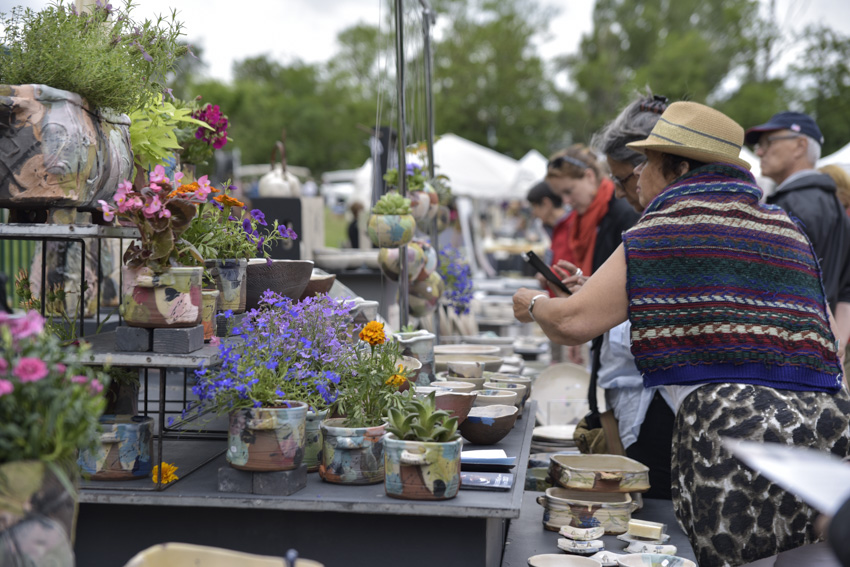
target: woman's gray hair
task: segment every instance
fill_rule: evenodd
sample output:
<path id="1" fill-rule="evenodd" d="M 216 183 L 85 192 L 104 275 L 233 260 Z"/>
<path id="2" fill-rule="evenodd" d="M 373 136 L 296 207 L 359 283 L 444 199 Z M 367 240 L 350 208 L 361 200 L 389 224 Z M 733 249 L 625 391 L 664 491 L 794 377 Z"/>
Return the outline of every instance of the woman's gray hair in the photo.
<path id="1" fill-rule="evenodd" d="M 595 150 L 604 154 L 614 160 L 629 163 L 636 167 L 645 160 L 645 156 L 626 147 L 626 144 L 646 139 L 657 122 L 661 114 L 666 108 L 666 98 L 654 96 L 648 87 L 645 94 L 637 93 L 637 97 L 623 109 L 615 119 L 607 124 L 598 132 L 593 135 L 591 145 Z"/>

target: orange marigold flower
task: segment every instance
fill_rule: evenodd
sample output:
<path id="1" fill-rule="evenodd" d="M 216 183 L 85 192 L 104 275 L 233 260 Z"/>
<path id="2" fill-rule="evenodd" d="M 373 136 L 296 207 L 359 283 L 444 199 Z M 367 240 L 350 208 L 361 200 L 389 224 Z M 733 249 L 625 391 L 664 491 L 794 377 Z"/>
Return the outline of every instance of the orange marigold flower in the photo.
<path id="1" fill-rule="evenodd" d="M 383 324 L 376 321 L 371 321 L 359 332 L 359 338 L 367 342 L 372 346 L 380 345 L 385 343 L 386 337 Z"/>
<path id="2" fill-rule="evenodd" d="M 163 475 L 162 480 L 163 485 L 179 479 L 179 478 L 175 473 L 178 467 L 168 463 L 162 462 L 161 465 Z M 158 483 L 160 466 L 153 466 L 152 479 L 154 483 Z"/>
<path id="3" fill-rule="evenodd" d="M 214 200 L 226 206 L 243 207 L 244 203 L 236 199 L 226 195 L 219 195 L 215 197 L 214 196 Z"/>

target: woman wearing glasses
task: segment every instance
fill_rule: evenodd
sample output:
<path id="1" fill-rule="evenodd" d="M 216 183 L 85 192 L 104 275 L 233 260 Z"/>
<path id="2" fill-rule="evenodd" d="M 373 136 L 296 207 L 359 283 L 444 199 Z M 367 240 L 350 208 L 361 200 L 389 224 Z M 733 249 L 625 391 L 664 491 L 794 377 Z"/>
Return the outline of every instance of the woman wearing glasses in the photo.
<path id="1" fill-rule="evenodd" d="M 677 408 L 673 437 L 672 492 L 677 519 L 688 534 L 701 567 L 737 566 L 816 541 L 813 509 L 733 458 L 722 444 L 725 437 L 808 447 L 845 457 L 850 451 L 850 399 L 843 381 L 833 322 L 826 303 L 818 262 L 804 233 L 780 208 L 759 204 L 761 192 L 739 153 L 744 140 L 743 128 L 722 113 L 695 102 L 675 102 L 667 108 L 647 139 L 628 146 L 646 155 L 648 160 L 637 168 L 639 201 L 647 207 L 640 221 L 623 235 L 623 244 L 579 291 L 569 298 L 540 297 L 535 290 L 521 289 L 514 296 L 514 315 L 521 321 L 536 320 L 549 338 L 565 344 L 578 344 L 628 319 L 631 323 L 632 351 L 646 387 L 664 386 Z"/>

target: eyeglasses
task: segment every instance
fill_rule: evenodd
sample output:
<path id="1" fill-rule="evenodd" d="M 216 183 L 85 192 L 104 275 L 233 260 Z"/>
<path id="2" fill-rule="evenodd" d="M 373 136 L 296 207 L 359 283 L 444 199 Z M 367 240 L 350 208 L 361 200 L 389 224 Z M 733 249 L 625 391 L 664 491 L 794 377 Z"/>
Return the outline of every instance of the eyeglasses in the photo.
<path id="1" fill-rule="evenodd" d="M 779 135 L 769 136 L 764 139 L 756 143 L 753 147 L 755 151 L 761 150 L 766 152 L 773 142 L 784 140 L 797 138 L 801 136 L 797 134 L 787 134 L 785 135 Z"/>
<path id="2" fill-rule="evenodd" d="M 625 185 L 635 174 L 634 169 L 630 174 L 622 178 L 618 177 L 613 174 L 609 174 L 610 179 L 617 185 L 622 189 L 625 189 Z"/>

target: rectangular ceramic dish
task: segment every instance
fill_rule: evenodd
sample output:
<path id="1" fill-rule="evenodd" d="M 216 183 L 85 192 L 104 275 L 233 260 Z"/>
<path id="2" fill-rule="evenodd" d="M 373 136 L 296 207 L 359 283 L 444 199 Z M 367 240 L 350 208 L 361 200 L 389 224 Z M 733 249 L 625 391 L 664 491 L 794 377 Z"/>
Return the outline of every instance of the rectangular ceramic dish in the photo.
<path id="1" fill-rule="evenodd" d="M 587 491 L 602 492 L 645 492 L 650 488 L 648 467 L 636 461 L 623 456 L 611 455 L 576 454 L 559 454 L 551 455 L 549 466 L 549 476 L 556 483 L 564 488 Z"/>
<path id="2" fill-rule="evenodd" d="M 544 509 L 543 522 L 545 530 L 558 531 L 564 526 L 571 526 L 579 528 L 591 528 L 599 526 L 603 528 L 606 534 L 614 535 L 626 533 L 631 514 L 635 507 L 630 495 L 626 493 L 592 493 L 555 487 L 546 490 L 545 495 L 538 496 L 537 501 Z"/>

